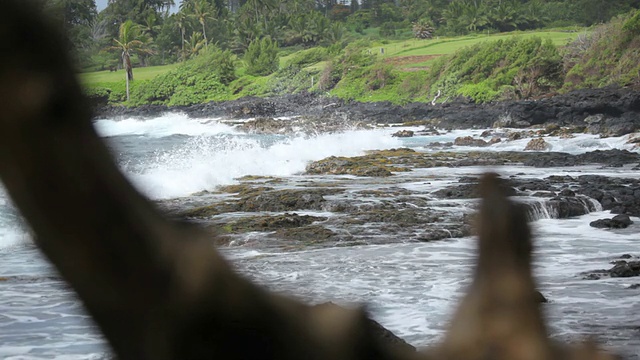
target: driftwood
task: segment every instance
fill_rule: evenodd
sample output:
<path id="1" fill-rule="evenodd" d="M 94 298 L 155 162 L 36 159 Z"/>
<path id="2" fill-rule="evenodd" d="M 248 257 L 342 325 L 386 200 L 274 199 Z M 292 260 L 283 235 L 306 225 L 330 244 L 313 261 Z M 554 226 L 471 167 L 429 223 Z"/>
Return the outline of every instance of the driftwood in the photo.
<path id="1" fill-rule="evenodd" d="M 136 192 L 119 171 L 90 123 L 90 108 L 83 96 L 65 51 L 67 47 L 61 35 L 36 12 L 26 6 L 22 0 L 4 0 L 0 17 L 0 175 L 11 196 L 35 232 L 37 244 L 76 292 L 120 359 L 415 359 L 612 359 L 590 343 L 573 347 L 555 344 L 548 338 L 539 306 L 535 299 L 530 264 L 531 241 L 524 213 L 504 196 L 494 175 L 487 175 L 482 182 L 483 201 L 479 217 L 480 254 L 474 281 L 456 314 L 443 343 L 422 353 L 399 350 L 377 340 L 373 334 L 364 311 L 346 310 L 331 306 L 311 307 L 268 292 L 235 274 L 227 263 L 212 247 L 210 238 L 199 230 L 167 221 L 143 196 Z"/>

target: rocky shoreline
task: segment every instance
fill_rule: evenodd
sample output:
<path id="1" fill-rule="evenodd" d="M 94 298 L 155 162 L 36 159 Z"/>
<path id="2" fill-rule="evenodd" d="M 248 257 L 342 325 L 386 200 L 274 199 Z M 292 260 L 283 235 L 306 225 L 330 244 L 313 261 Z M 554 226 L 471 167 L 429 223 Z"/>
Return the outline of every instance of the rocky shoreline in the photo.
<path id="1" fill-rule="evenodd" d="M 621 149 L 594 151 L 576 155 L 552 151 L 545 137 L 571 138 L 577 134 L 588 133 L 604 137 L 628 135 L 631 146 L 640 144 L 640 92 L 623 89 L 600 89 L 578 91 L 545 99 L 487 104 L 475 104 L 459 100 L 437 105 L 423 104 L 393 105 L 389 103 L 356 103 L 308 94 L 297 94 L 270 99 L 248 98 L 222 103 L 213 103 L 175 108 L 148 106 L 136 108 L 98 107 L 96 118 L 131 117 L 154 117 L 166 112 L 182 112 L 193 118 L 214 117 L 236 120 L 238 129 L 250 133 L 302 133 L 313 134 L 357 128 L 399 125 L 424 127 L 421 131 L 402 130 L 393 135 L 400 137 L 438 134 L 451 129 L 488 129 L 479 137 L 462 137 L 451 143 L 433 144 L 435 148 L 425 153 L 403 148 L 377 151 L 354 157 L 331 157 L 308 164 L 305 174 L 295 179 L 247 176 L 238 180 L 238 184 L 220 187 L 214 191 L 195 194 L 187 201 L 180 199 L 161 202 L 161 206 L 175 217 L 200 224 L 210 229 L 219 246 L 244 246 L 292 251 L 309 248 L 440 240 L 471 235 L 477 196 L 475 176 L 462 176 L 457 181 L 434 189 L 432 185 L 443 181 L 432 174 L 423 174 L 424 169 L 514 165 L 535 168 L 593 166 L 640 171 L 640 153 Z M 567 218 L 602 210 L 612 211 L 612 218 L 593 221 L 593 228 L 604 232 L 635 225 L 629 217 L 640 217 L 640 180 L 636 177 L 615 177 L 578 173 L 573 176 L 548 176 L 538 177 L 514 175 L 503 179 L 514 197 L 527 200 L 522 202 L 532 220 L 542 217 Z M 462 146 L 484 147 L 500 142 L 531 138 L 524 151 L 455 151 Z M 620 273 L 640 275 L 640 270 L 621 272 L 622 262 L 615 260 L 616 270 L 597 270 L 583 277 L 594 278 Z"/>
<path id="2" fill-rule="evenodd" d="M 442 129 L 463 129 L 501 127 L 520 128 L 549 125 L 580 127 L 585 132 L 607 136 L 621 136 L 640 130 L 640 91 L 621 88 L 602 88 L 581 90 L 542 99 L 513 101 L 479 104 L 472 103 L 465 99 L 452 99 L 442 104 L 414 103 L 400 106 L 387 102 L 361 103 L 308 93 L 301 93 L 272 98 L 249 97 L 227 102 L 213 102 L 189 106 L 171 107 L 160 105 L 148 105 L 132 108 L 121 106 L 110 106 L 95 101 L 94 111 L 96 119 L 120 117 L 154 117 L 167 112 L 182 112 L 193 118 L 212 117 L 222 117 L 229 119 L 300 117 L 302 122 L 355 126 L 365 124 L 420 124 Z"/>

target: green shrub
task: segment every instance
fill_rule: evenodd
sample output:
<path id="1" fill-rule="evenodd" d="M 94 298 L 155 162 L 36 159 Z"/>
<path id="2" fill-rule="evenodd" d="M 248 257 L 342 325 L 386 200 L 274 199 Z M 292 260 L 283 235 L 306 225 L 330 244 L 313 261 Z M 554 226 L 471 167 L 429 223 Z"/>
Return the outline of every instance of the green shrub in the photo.
<path id="1" fill-rule="evenodd" d="M 632 12 L 631 11 L 629 18 L 625 20 L 622 26 L 622 30 L 623 30 L 630 33 L 634 35 L 640 34 L 640 11 L 636 10 Z"/>
<path id="2" fill-rule="evenodd" d="M 496 99 L 499 95 L 499 91 L 493 89 L 493 87 L 486 81 L 475 84 L 469 83 L 461 86 L 457 91 L 457 95 L 468 97 L 479 103 L 488 102 Z"/>
<path id="3" fill-rule="evenodd" d="M 310 49 L 304 50 L 298 52 L 288 61 L 287 66 L 294 66 L 303 67 L 317 63 L 328 59 L 328 53 L 326 48 L 320 47 L 315 47 Z"/>
<path id="4" fill-rule="evenodd" d="M 608 23 L 599 26 L 592 30 L 588 36 L 579 38 L 582 42 L 570 44 L 564 52 L 566 75 L 562 91 L 569 91 L 573 89 L 599 87 L 612 85 L 623 86 L 637 86 L 640 82 L 640 77 L 638 59 L 640 55 L 640 11 L 634 10 L 626 14 L 616 17 Z"/>
<path id="5" fill-rule="evenodd" d="M 277 43 L 269 37 L 266 37 L 261 40 L 257 39 L 251 42 L 245 53 L 244 58 L 247 74 L 253 75 L 266 76 L 276 71 L 279 67 L 278 48 Z"/>
<path id="6" fill-rule="evenodd" d="M 102 82 L 94 83 L 88 86 L 85 86 L 84 91 L 87 96 L 94 97 L 100 97 L 107 96 L 109 103 L 120 103 L 126 101 L 126 84 L 124 78 L 122 81 L 112 82 Z M 130 88 L 132 92 L 147 81 L 135 81 L 130 83 Z"/>
<path id="7" fill-rule="evenodd" d="M 383 88 L 387 85 L 391 83 L 396 77 L 393 70 L 393 66 L 386 64 L 382 62 L 378 62 L 367 72 L 366 77 L 366 85 L 369 90 L 378 90 Z"/>
<path id="8" fill-rule="evenodd" d="M 523 98 L 539 95 L 561 86 L 563 77 L 561 57 L 557 49 L 550 40 L 544 41 L 538 37 L 528 38 L 522 38 L 514 37 L 506 40 L 481 42 L 473 46 L 462 49 L 449 56 L 443 57 L 434 62 L 427 77 L 430 96 L 434 96 L 439 90 L 442 95 L 441 99 L 458 96 L 467 96 L 478 102 L 492 101 L 510 95 Z M 511 87 L 509 91 L 505 91 L 506 87 Z"/>
<path id="9" fill-rule="evenodd" d="M 415 71 L 413 72 L 405 73 L 400 82 L 397 89 L 399 96 L 408 100 L 411 100 L 422 97 L 426 95 L 427 85 L 427 71 Z"/>
<path id="10" fill-rule="evenodd" d="M 89 86 L 83 88 L 84 94 L 88 97 L 98 99 L 103 99 L 104 101 L 108 101 L 111 91 L 109 88 L 102 86 Z"/>
<path id="11" fill-rule="evenodd" d="M 236 79 L 234 57 L 229 51 L 224 51 L 212 46 L 208 50 L 203 52 L 195 58 L 184 63 L 172 70 L 139 85 L 131 93 L 130 105 L 149 104 L 186 105 L 221 99 L 228 95 L 227 85 Z"/>

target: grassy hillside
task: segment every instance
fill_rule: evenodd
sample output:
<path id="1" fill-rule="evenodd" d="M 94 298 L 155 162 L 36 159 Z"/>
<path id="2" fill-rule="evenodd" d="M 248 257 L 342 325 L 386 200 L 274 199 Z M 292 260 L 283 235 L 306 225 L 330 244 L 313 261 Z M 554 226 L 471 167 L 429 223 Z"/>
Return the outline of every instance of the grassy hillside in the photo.
<path id="1" fill-rule="evenodd" d="M 428 61 L 421 61 L 417 58 L 416 61 L 397 61 L 402 63 L 402 67 L 410 68 L 414 67 L 425 66 L 438 56 L 451 54 L 466 47 L 472 46 L 485 41 L 505 40 L 516 36 L 520 38 L 526 38 L 537 37 L 551 40 L 554 45 L 558 46 L 562 46 L 574 40 L 578 35 L 578 28 L 573 31 L 566 30 L 546 31 L 512 32 L 487 35 L 480 34 L 456 37 L 447 37 L 424 40 L 413 39 L 409 40 L 377 44 L 369 49 L 371 52 L 379 52 L 380 48 L 384 48 L 384 54 L 380 55 L 383 59 L 413 57 L 426 57 Z"/>
<path id="2" fill-rule="evenodd" d="M 216 75 L 216 61 L 201 61 L 200 65 L 194 66 L 192 61 L 182 64 L 134 69 L 135 81 L 132 86 L 132 100 L 126 104 L 134 106 L 149 103 L 159 103 L 173 105 L 183 105 L 212 100 L 227 100 L 249 95 L 260 96 L 276 95 L 304 90 L 326 92 L 336 96 L 363 101 L 375 101 L 388 100 L 398 103 L 429 100 L 434 96 L 427 81 L 434 82 L 439 78 L 428 70 L 436 65 L 441 67 L 439 58 L 489 43 L 507 44 L 510 39 L 542 39 L 550 44 L 563 45 L 577 38 L 579 32 L 559 31 L 546 31 L 518 32 L 431 39 L 395 41 L 385 40 L 374 42 L 363 40 L 355 41 L 341 50 L 318 47 L 304 50 L 288 49 L 281 50 L 280 69 L 269 76 L 252 76 L 245 73 L 244 64 L 241 59 L 235 59 L 235 75 L 222 83 Z M 104 72 L 82 73 L 81 78 L 89 94 L 108 98 L 110 102 L 116 103 L 125 101 L 123 72 Z M 485 91 L 478 100 L 491 100 L 498 97 L 496 86 L 509 85 L 509 84 L 491 85 L 490 97 Z M 463 93 L 451 88 L 449 95 L 478 95 L 477 89 Z"/>
<path id="3" fill-rule="evenodd" d="M 566 77 L 563 88 L 564 91 L 580 88 L 602 87 L 610 85 L 640 87 L 640 11 L 632 11 L 631 13 L 617 17 L 610 22 L 595 29 L 590 36 L 582 36 L 564 49 L 564 61 L 566 73 Z"/>

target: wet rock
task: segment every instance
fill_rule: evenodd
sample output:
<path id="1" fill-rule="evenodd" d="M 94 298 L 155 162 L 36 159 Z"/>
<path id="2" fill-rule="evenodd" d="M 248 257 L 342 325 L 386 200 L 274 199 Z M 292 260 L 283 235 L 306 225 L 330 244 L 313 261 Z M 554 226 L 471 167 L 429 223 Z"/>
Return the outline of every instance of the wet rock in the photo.
<path id="1" fill-rule="evenodd" d="M 616 137 L 626 135 L 637 131 L 640 125 L 640 120 L 636 114 L 623 113 L 619 116 L 613 117 L 602 117 L 600 121 L 595 121 L 588 124 L 587 129 L 591 134 L 600 134 L 601 137 L 607 137 L 614 136 Z"/>
<path id="2" fill-rule="evenodd" d="M 557 134 L 561 129 L 561 127 L 560 125 L 555 123 L 550 123 L 552 124 L 547 124 L 544 129 L 544 133 L 551 135 Z"/>
<path id="3" fill-rule="evenodd" d="M 481 137 L 485 138 L 488 137 L 492 136 L 493 132 L 492 130 L 486 130 L 482 132 L 480 136 Z"/>
<path id="4" fill-rule="evenodd" d="M 541 191 L 554 192 L 555 189 L 551 183 L 545 179 L 525 178 L 517 178 L 515 179 L 510 179 L 509 184 L 514 187 L 518 190 L 523 192 L 528 191 Z"/>
<path id="5" fill-rule="evenodd" d="M 548 303 L 548 299 L 539 291 L 535 291 L 534 294 L 534 296 L 536 303 Z"/>
<path id="6" fill-rule="evenodd" d="M 270 134 L 287 133 L 292 132 L 291 124 L 289 121 L 277 120 L 273 118 L 269 117 L 260 117 L 253 120 L 250 120 L 238 126 L 238 129 L 245 132 L 259 134 Z"/>
<path id="7" fill-rule="evenodd" d="M 600 228 L 626 228 L 633 223 L 627 215 L 618 215 L 610 219 L 601 219 L 591 222 L 590 225 L 591 227 Z"/>
<path id="8" fill-rule="evenodd" d="M 568 133 L 562 133 L 558 135 L 560 139 L 568 139 L 575 138 L 575 135 L 571 133 L 567 132 Z"/>
<path id="9" fill-rule="evenodd" d="M 479 196 L 478 188 L 477 184 L 465 184 L 453 187 L 449 187 L 432 192 L 432 196 L 433 195 L 439 198 L 452 199 L 465 199 L 478 198 Z"/>
<path id="10" fill-rule="evenodd" d="M 597 150 L 577 155 L 576 158 L 583 164 L 590 164 L 594 163 L 605 164 L 611 167 L 620 167 L 627 164 L 635 163 L 640 161 L 640 154 L 637 153 L 619 149 L 613 149 L 609 150 Z"/>
<path id="11" fill-rule="evenodd" d="M 304 116 L 317 122 L 330 121 L 354 124 L 362 123 L 381 124 L 419 123 L 444 129 L 464 129 L 498 127 L 524 127 L 543 124 L 550 121 L 561 126 L 587 126 L 589 132 L 610 136 L 617 136 L 640 129 L 640 92 L 621 88 L 605 88 L 601 89 L 585 89 L 538 100 L 507 101 L 488 104 L 477 104 L 461 99 L 454 99 L 442 104 L 412 103 L 402 106 L 394 105 L 388 102 L 362 103 L 304 92 L 283 95 L 269 98 L 247 97 L 235 100 L 169 108 L 162 105 L 155 105 L 132 108 L 121 106 L 105 106 L 97 101 L 95 111 L 96 119 L 124 117 L 152 117 L 167 112 L 182 112 L 193 118 L 220 117 L 244 119 L 261 117 Z"/>
<path id="12" fill-rule="evenodd" d="M 498 137 L 493 137 L 488 143 L 488 145 L 491 145 L 502 142 L 502 140 Z"/>
<path id="13" fill-rule="evenodd" d="M 605 117 L 603 114 L 596 114 L 594 115 L 590 115 L 585 118 L 584 121 L 586 123 L 589 125 L 602 123 Z"/>
<path id="14" fill-rule="evenodd" d="M 301 227 L 285 228 L 278 229 L 275 233 L 269 235 L 270 238 L 274 238 L 282 240 L 300 242 L 307 246 L 325 243 L 332 240 L 336 236 L 335 232 L 320 225 L 310 225 Z"/>
<path id="15" fill-rule="evenodd" d="M 545 151 L 550 149 L 551 145 L 546 142 L 543 138 L 536 138 L 531 140 L 530 140 L 524 149 L 526 151 Z"/>
<path id="16" fill-rule="evenodd" d="M 619 222 L 628 226 L 632 224 L 634 223 L 632 222 L 628 215 L 621 214 L 619 215 L 614 216 L 612 220 L 615 221 Z"/>
<path id="17" fill-rule="evenodd" d="M 632 277 L 640 275 L 640 261 L 629 261 L 631 262 L 623 261 L 618 261 L 614 267 L 608 270 L 610 277 Z"/>
<path id="18" fill-rule="evenodd" d="M 640 261 L 635 261 L 618 260 L 611 262 L 614 266 L 608 269 L 604 269 L 591 271 L 582 273 L 583 279 L 590 280 L 597 280 L 608 277 L 633 277 L 640 276 Z"/>
<path id="19" fill-rule="evenodd" d="M 596 210 L 596 206 L 587 198 L 582 196 L 576 197 L 569 197 L 557 196 L 539 203 L 531 202 L 523 203 L 522 205 L 525 209 L 529 220 L 536 220 L 540 218 L 549 217 L 557 219 L 561 219 L 579 216 L 587 214 Z"/>
<path id="20" fill-rule="evenodd" d="M 628 164 L 632 164 L 640 162 L 640 154 L 634 152 L 630 152 L 626 150 L 613 149 L 609 150 L 598 150 L 581 154 L 573 155 L 567 153 L 555 152 L 548 152 L 532 153 L 532 156 L 523 157 L 522 161 L 525 166 L 542 167 L 549 167 L 572 166 L 592 164 L 604 164 L 611 167 L 619 167 Z"/>
<path id="21" fill-rule="evenodd" d="M 477 139 L 472 137 L 473 136 L 468 136 L 464 137 L 459 137 L 454 140 L 454 145 L 459 146 L 467 146 L 482 147 L 490 145 L 485 141 L 481 139 Z"/>
<path id="22" fill-rule="evenodd" d="M 391 176 L 392 174 L 391 170 L 387 166 L 368 163 L 350 159 L 348 158 L 332 156 L 328 158 L 310 163 L 306 168 L 306 174 L 321 174 L 344 175 L 349 175 L 375 177 L 382 177 Z"/>
<path id="23" fill-rule="evenodd" d="M 548 191 L 540 191 L 533 193 L 531 196 L 535 197 L 550 198 L 557 196 L 558 195 L 554 192 Z"/>
<path id="24" fill-rule="evenodd" d="M 560 196 L 567 197 L 573 197 L 575 196 L 575 192 L 567 188 L 566 188 L 562 190 L 561 190 L 559 194 Z"/>
<path id="25" fill-rule="evenodd" d="M 398 131 L 393 134 L 392 133 L 392 137 L 402 137 L 400 138 L 412 137 L 414 136 L 414 132 L 410 130 L 401 130 L 399 131 Z"/>
<path id="26" fill-rule="evenodd" d="M 419 155 L 414 150 L 401 148 L 372 152 L 365 156 L 349 157 L 337 157 L 333 156 L 328 158 L 313 162 L 307 165 L 306 170 L 306 174 L 323 174 L 344 175 L 367 176 L 391 176 L 393 172 L 409 171 L 411 169 L 395 165 L 404 163 Z"/>
<path id="27" fill-rule="evenodd" d="M 578 176 L 579 188 L 577 192 L 594 198 L 600 202 L 604 210 L 609 210 L 615 214 L 625 214 L 631 216 L 640 216 L 640 179 L 618 178 L 610 178 L 605 176 L 591 175 Z"/>
<path id="28" fill-rule="evenodd" d="M 222 233 L 241 233 L 253 231 L 272 231 L 285 228 L 293 228 L 306 226 L 319 221 L 326 221 L 327 217 L 321 217 L 305 215 L 299 215 L 295 213 L 286 213 L 281 215 L 269 216 L 265 216 L 247 217 L 236 220 L 227 220 L 220 224 L 218 227 Z"/>
<path id="29" fill-rule="evenodd" d="M 239 198 L 229 199 L 209 205 L 196 207 L 185 211 L 179 214 L 181 217 L 192 218 L 207 218 L 224 213 L 235 212 L 278 212 L 302 210 L 322 210 L 326 203 L 324 196 L 341 192 L 344 190 L 337 188 L 295 189 L 273 190 L 267 187 L 260 187 L 252 188 L 246 184 L 242 184 L 237 186 L 232 185 L 226 189 L 238 190 Z"/>
<path id="30" fill-rule="evenodd" d="M 461 224 L 458 228 L 454 229 L 442 228 L 438 228 L 434 227 L 426 230 L 417 236 L 416 240 L 423 242 L 428 242 L 440 240 L 445 239 L 462 237 L 471 235 L 472 231 L 471 226 L 467 224 Z"/>
<path id="31" fill-rule="evenodd" d="M 466 184 L 451 186 L 435 191 L 431 193 L 434 197 L 449 199 L 468 199 L 479 198 L 478 185 L 476 182 L 471 182 Z M 503 181 L 502 185 L 507 196 L 513 196 L 517 194 L 515 189 L 511 186 L 511 183 L 507 181 Z M 476 179 L 473 177 L 468 177 L 464 180 L 474 181 Z"/>
<path id="32" fill-rule="evenodd" d="M 335 193 L 341 191 L 336 189 L 319 189 L 289 190 L 283 190 L 263 192 L 259 194 L 244 197 L 237 201 L 236 206 L 237 211 L 253 212 L 262 211 L 279 212 L 309 209 L 310 210 L 321 210 L 325 202 L 324 195 Z"/>
<path id="33" fill-rule="evenodd" d="M 495 121 L 492 126 L 494 128 L 502 128 L 506 127 L 511 128 L 523 128 L 531 126 L 531 125 L 532 124 L 527 121 L 523 120 L 515 119 L 511 116 L 501 116 L 499 120 Z"/>
<path id="34" fill-rule="evenodd" d="M 606 270 L 601 270 L 603 273 L 583 273 L 583 279 L 586 280 L 599 280 L 602 278 L 604 272 L 606 272 Z"/>
<path id="35" fill-rule="evenodd" d="M 597 210 L 596 209 L 595 205 L 585 197 L 568 196 L 559 196 L 549 200 L 548 205 L 557 216 L 560 219 L 574 217 L 584 215 Z"/>
<path id="36" fill-rule="evenodd" d="M 627 289 L 636 289 L 640 288 L 640 284 L 633 284 L 629 286 L 628 285 Z"/>
<path id="37" fill-rule="evenodd" d="M 521 132 L 511 132 L 510 134 L 509 132 L 508 139 L 509 141 L 513 141 L 521 139 L 523 137 Z"/>

